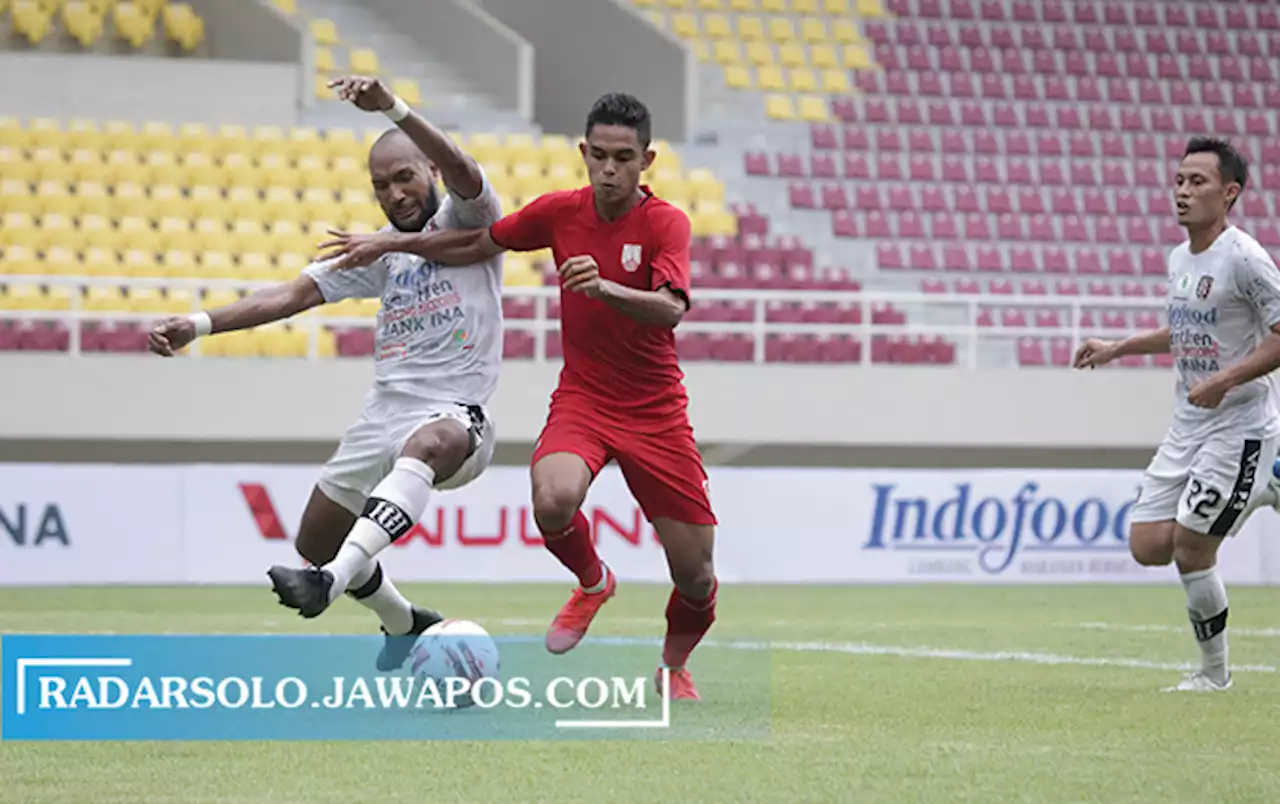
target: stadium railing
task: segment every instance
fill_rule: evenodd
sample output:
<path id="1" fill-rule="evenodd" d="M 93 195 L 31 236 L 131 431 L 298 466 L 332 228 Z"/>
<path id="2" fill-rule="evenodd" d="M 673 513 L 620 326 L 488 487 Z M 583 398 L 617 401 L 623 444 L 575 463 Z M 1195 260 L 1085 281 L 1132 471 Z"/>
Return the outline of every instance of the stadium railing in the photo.
<path id="1" fill-rule="evenodd" d="M 715 302 L 734 302 L 751 307 L 751 319 L 734 321 L 686 319 L 679 327 L 679 334 L 747 335 L 752 345 L 751 362 L 764 363 L 770 335 L 847 337 L 860 343 L 860 354 L 856 360 L 832 361 L 830 366 L 878 363 L 869 347 L 876 338 L 924 337 L 945 339 L 956 347 L 956 360 L 947 365 L 973 370 L 980 367 L 983 345 L 1014 344 L 1024 338 L 1069 340 L 1072 351 L 1087 337 L 1115 338 L 1134 333 L 1135 326 L 1120 328 L 1092 325 L 1084 319 L 1104 311 L 1164 311 L 1164 300 L 1153 297 L 1052 296 L 860 291 L 748 290 L 698 289 L 694 307 Z M 81 327 L 87 323 L 119 323 L 150 324 L 174 313 L 110 311 L 86 308 L 80 289 L 89 287 L 179 289 L 191 291 L 193 312 L 201 308 L 200 292 L 220 290 L 251 291 L 274 283 L 227 279 L 66 277 L 46 276 L 4 276 L 7 283 L 69 288 L 68 309 L 0 309 L 0 325 L 7 321 L 58 322 L 69 330 L 69 355 L 81 355 Z M 504 300 L 533 300 L 532 318 L 505 317 L 506 332 L 531 332 L 535 340 L 533 362 L 553 362 L 559 358 L 548 356 L 547 333 L 559 331 L 560 319 L 551 313 L 561 294 L 557 287 L 513 286 L 503 287 Z M 375 325 L 375 318 L 336 315 L 322 307 L 283 322 L 294 331 L 307 333 L 307 359 L 320 360 L 319 335 L 323 329 L 369 329 Z M 839 305 L 846 311 L 858 308 L 857 323 L 819 323 L 769 320 L 781 305 Z M 981 310 L 1024 309 L 1032 322 L 1036 311 L 1058 310 L 1061 326 L 1002 326 L 998 320 L 989 326 L 978 323 Z M 887 308 L 911 313 L 907 323 L 882 323 L 874 319 Z M 200 340 L 183 352 L 200 358 Z"/>

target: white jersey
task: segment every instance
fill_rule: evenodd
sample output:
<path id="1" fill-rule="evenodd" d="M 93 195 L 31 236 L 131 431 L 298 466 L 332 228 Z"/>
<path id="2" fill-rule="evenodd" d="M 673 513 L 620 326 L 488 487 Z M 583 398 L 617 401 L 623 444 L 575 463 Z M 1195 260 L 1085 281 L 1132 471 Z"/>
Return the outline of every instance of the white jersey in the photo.
<path id="1" fill-rule="evenodd" d="M 1280 434 L 1280 392 L 1273 376 L 1261 377 L 1229 391 L 1217 409 L 1195 407 L 1186 399 L 1196 383 L 1245 358 L 1269 333 L 1271 327 L 1280 322 L 1280 272 L 1267 252 L 1248 234 L 1231 225 L 1202 253 L 1192 254 L 1186 241 L 1173 250 L 1168 261 L 1168 321 L 1171 334 L 1171 347 L 1178 377 L 1172 435 L 1197 440 L 1224 433 L 1247 433 L 1263 439 Z"/>
<path id="2" fill-rule="evenodd" d="M 502 254 L 473 266 L 444 266 L 407 253 L 389 253 L 368 266 L 341 271 L 330 270 L 326 262 L 312 264 L 303 271 L 316 282 L 326 302 L 331 303 L 350 298 L 381 298 L 382 304 L 377 319 L 375 342 L 375 388 L 430 402 L 486 405 L 496 388 L 502 353 Z M 425 230 L 486 228 L 502 217 L 501 201 L 485 177 L 481 193 L 473 200 L 464 200 L 449 192 Z"/>

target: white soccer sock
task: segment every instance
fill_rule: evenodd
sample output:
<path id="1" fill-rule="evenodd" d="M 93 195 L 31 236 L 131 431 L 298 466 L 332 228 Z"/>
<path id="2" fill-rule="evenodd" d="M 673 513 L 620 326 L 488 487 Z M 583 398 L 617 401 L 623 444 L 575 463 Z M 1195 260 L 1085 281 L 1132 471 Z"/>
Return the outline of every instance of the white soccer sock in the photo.
<path id="1" fill-rule="evenodd" d="M 1205 570 L 1181 574 L 1181 579 L 1186 592 L 1189 618 L 1202 653 L 1202 668 L 1209 677 L 1219 683 L 1225 682 L 1228 676 L 1228 652 L 1226 626 L 1228 611 L 1228 601 L 1225 587 L 1215 567 Z"/>
<path id="2" fill-rule="evenodd" d="M 334 559 L 323 567 L 333 574 L 334 580 L 330 593 L 330 601 L 335 600 L 348 588 L 356 574 L 369 564 L 371 559 L 406 533 L 424 514 L 433 488 L 434 470 L 424 462 L 413 458 L 401 457 L 396 462 L 391 472 L 375 487 L 368 500 L 364 512 L 358 519 Z"/>
<path id="3" fill-rule="evenodd" d="M 411 604 L 396 588 L 389 577 L 382 571 L 377 561 L 367 561 L 350 580 L 349 587 L 355 600 L 378 615 L 383 627 L 389 635 L 396 636 L 407 634 L 413 626 L 413 617 Z M 376 578 L 378 583 L 371 591 L 364 588 Z"/>

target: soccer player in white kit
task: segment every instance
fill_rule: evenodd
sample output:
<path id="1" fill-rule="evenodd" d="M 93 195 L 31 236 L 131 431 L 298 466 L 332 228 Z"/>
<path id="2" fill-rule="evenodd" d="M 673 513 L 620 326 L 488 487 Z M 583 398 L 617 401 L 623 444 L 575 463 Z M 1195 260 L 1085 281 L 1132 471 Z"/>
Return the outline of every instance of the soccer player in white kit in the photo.
<path id="1" fill-rule="evenodd" d="M 1168 260 L 1168 327 L 1116 342 L 1089 340 L 1078 350 L 1073 364 L 1078 368 L 1101 366 L 1123 355 L 1173 353 L 1177 375 L 1174 419 L 1146 472 L 1131 515 L 1130 546 L 1134 559 L 1146 566 L 1163 566 L 1175 561 L 1185 590 L 1189 617 L 1202 654 L 1202 668 L 1165 691 L 1221 691 L 1231 687 L 1226 630 L 1228 607 L 1226 589 L 1216 569 L 1216 555 L 1224 539 L 1235 535 L 1256 508 L 1280 506 L 1273 469 L 1280 443 L 1280 391 L 1272 374 L 1280 365 L 1280 270 L 1254 238 L 1227 222 L 1227 215 L 1247 182 L 1247 162 L 1230 144 L 1217 138 L 1192 138 L 1176 173 L 1174 198 L 1180 222 L 1190 238 L 1173 250 Z"/>
<path id="2" fill-rule="evenodd" d="M 404 534 L 423 516 L 432 491 L 454 489 L 470 483 L 488 467 L 494 448 L 494 429 L 486 407 L 497 385 L 502 351 L 502 257 L 474 265 L 448 268 L 384 246 L 398 234 L 457 228 L 485 228 L 502 217 L 501 202 L 477 163 L 376 79 L 352 77 L 333 81 L 340 96 L 365 111 L 386 113 L 396 124 L 370 150 L 369 165 L 374 191 L 390 222 L 376 254 L 361 247 L 360 237 L 336 232 L 328 257 L 307 267 L 297 279 L 255 293 L 231 305 L 160 323 L 151 334 L 150 349 L 167 357 L 201 335 L 249 328 L 290 317 L 316 306 L 352 298 L 381 298 L 377 322 L 374 384 L 359 415 L 322 471 L 301 521 L 296 547 L 311 567 L 274 566 L 268 572 L 281 603 L 314 618 L 345 592 L 379 615 L 386 639 L 376 665 L 383 671 L 400 667 L 418 634 L 442 619 L 438 613 L 411 605 L 384 574 L 376 555 Z M 448 194 L 440 200 L 436 179 L 442 179 Z"/>

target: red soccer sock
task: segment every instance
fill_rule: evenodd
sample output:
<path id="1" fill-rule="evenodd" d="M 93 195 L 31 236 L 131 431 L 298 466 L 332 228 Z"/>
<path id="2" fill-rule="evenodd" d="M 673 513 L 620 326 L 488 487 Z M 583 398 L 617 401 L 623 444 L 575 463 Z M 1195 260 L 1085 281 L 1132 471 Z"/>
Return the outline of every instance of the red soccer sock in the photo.
<path id="1" fill-rule="evenodd" d="M 547 534 L 543 532 L 545 546 L 565 567 L 575 574 L 584 589 L 589 589 L 600 584 L 603 579 L 603 567 L 590 536 L 590 523 L 582 512 L 578 510 L 569 527 L 558 533 Z"/>
<path id="2" fill-rule="evenodd" d="M 706 599 L 692 599 L 680 593 L 678 589 L 673 589 L 666 610 L 668 627 L 662 654 L 663 665 L 672 668 L 681 667 L 686 664 L 691 653 L 715 621 L 715 609 L 718 581 L 713 581 L 711 593 Z"/>

